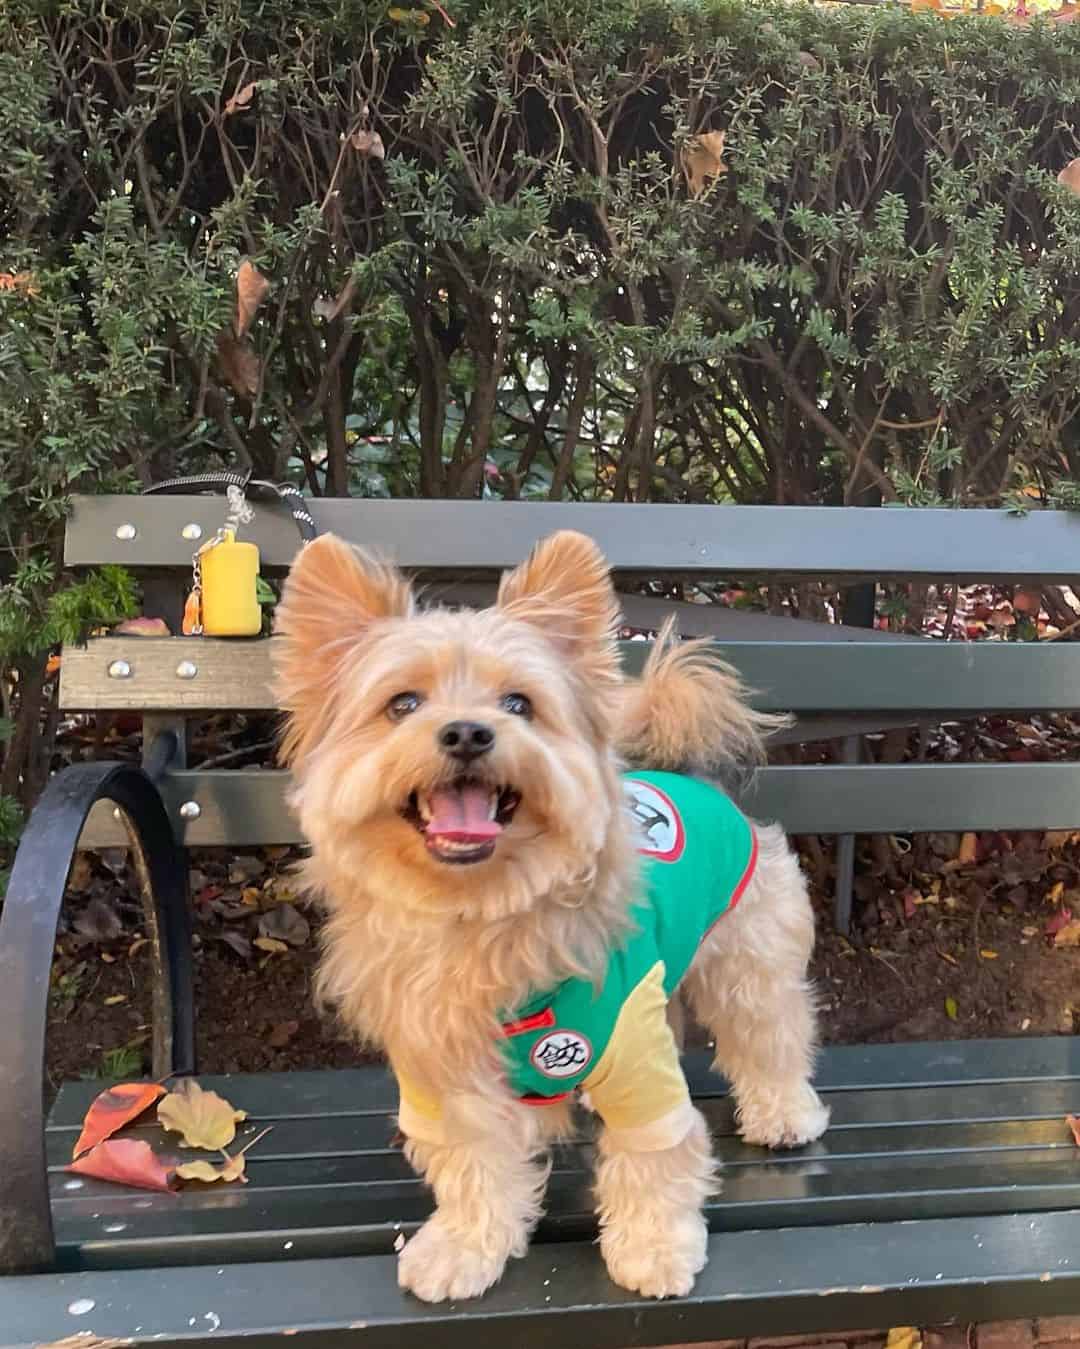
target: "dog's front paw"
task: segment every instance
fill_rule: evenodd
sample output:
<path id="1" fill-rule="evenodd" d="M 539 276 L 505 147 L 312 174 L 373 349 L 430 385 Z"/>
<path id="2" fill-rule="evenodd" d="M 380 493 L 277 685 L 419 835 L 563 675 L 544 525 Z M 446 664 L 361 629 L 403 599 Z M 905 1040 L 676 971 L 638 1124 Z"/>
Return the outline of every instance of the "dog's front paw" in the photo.
<path id="1" fill-rule="evenodd" d="M 790 1099 L 775 1099 L 770 1096 L 765 1102 L 745 1101 L 740 1103 L 740 1132 L 744 1142 L 776 1149 L 787 1149 L 800 1147 L 819 1138 L 826 1131 L 831 1113 L 813 1088 L 804 1083 Z"/>
<path id="2" fill-rule="evenodd" d="M 446 1229 L 437 1215 L 427 1221 L 401 1251 L 398 1263 L 398 1285 L 427 1303 L 454 1301 L 477 1297 L 487 1291 L 500 1278 L 506 1263 L 505 1257 L 485 1253 L 468 1246 Z"/>
<path id="3" fill-rule="evenodd" d="M 707 1228 L 703 1217 L 697 1212 L 683 1212 L 660 1221 L 625 1224 L 611 1223 L 602 1232 L 600 1244 L 609 1275 L 617 1285 L 651 1298 L 683 1297 L 691 1292 L 697 1275 L 705 1266 L 707 1259 Z"/>

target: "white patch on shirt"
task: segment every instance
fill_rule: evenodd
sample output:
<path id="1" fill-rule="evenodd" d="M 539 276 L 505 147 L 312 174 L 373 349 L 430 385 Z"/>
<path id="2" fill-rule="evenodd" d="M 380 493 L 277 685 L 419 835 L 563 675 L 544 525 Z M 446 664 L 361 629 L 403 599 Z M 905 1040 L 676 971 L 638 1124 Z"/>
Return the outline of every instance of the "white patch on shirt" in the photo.
<path id="1" fill-rule="evenodd" d="M 677 861 L 685 848 L 685 830 L 677 808 L 667 795 L 650 783 L 628 778 L 623 783 L 626 807 L 629 811 L 636 835 L 636 848 L 640 853 L 665 861 Z"/>
<path id="2" fill-rule="evenodd" d="M 533 1066 L 546 1077 L 561 1079 L 577 1075 L 587 1067 L 593 1056 L 591 1044 L 586 1037 L 575 1031 L 563 1030 L 554 1030 L 541 1037 L 533 1047 L 530 1057 Z"/>

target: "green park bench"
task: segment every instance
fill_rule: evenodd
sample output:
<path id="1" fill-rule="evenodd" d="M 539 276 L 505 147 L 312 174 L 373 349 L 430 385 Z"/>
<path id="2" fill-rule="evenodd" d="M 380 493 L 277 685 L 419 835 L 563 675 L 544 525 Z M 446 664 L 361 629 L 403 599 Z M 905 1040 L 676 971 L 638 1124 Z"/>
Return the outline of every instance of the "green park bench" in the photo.
<path id="1" fill-rule="evenodd" d="M 65 1169 L 84 1112 L 101 1083 L 65 1083 L 46 1117 L 41 1093 L 50 966 L 68 869 L 78 847 L 132 846 L 155 956 L 153 1075 L 196 1070 L 186 849 L 299 843 L 281 771 L 187 768 L 186 725 L 204 714 L 272 709 L 269 641 L 109 636 L 63 652 L 60 698 L 64 711 L 143 713 L 143 765 L 85 761 L 54 776 L 27 825 L 13 869 L 0 925 L 0 1347 L 55 1345 L 330 1349 L 476 1345 L 604 1349 L 944 1321 L 1023 1317 L 1080 1311 L 1080 1160 L 1062 1117 L 1080 1106 L 1080 1040 L 1056 1038 L 828 1048 L 817 1081 L 833 1112 L 828 1134 L 799 1153 L 771 1154 L 738 1141 L 725 1088 L 701 1056 L 687 1056 L 687 1075 L 717 1137 L 725 1190 L 710 1204 L 710 1260 L 689 1299 L 649 1303 L 610 1284 L 596 1248 L 585 1161 L 576 1145 L 558 1153 L 547 1214 L 527 1255 L 479 1302 L 426 1307 L 397 1290 L 394 1247 L 426 1217 L 431 1201 L 393 1143 L 394 1084 L 382 1068 L 199 1079 L 274 1129 L 249 1157 L 250 1184 L 158 1195 L 72 1177 Z M 493 578 L 552 530 L 567 526 L 593 534 L 611 561 L 621 590 L 646 580 L 751 577 L 1069 582 L 1080 573 L 1080 516 L 976 511 L 324 500 L 311 504 L 320 528 L 389 554 L 454 600 L 489 596 Z M 888 727 L 1080 706 L 1080 648 L 1067 642 L 945 642 L 875 633 L 625 593 L 627 626 L 650 630 L 674 606 L 687 634 L 711 634 L 753 687 L 760 707 L 796 714 L 788 741 L 845 740 Z M 1068 829 L 1080 826 L 1080 765 L 1072 763 L 868 764 L 849 752 L 835 762 L 765 767 L 745 791 L 746 808 L 799 834 Z M 66 529 L 66 562 L 72 569 L 121 562 L 143 579 L 147 610 L 177 621 L 194 549 L 222 523 L 220 496 L 79 498 Z M 278 504 L 260 504 L 244 535 L 260 544 L 264 574 L 284 574 L 300 543 L 294 523 Z M 156 1125 L 134 1125 L 130 1135 L 173 1151 Z M 626 643 L 627 663 L 639 664 L 645 642 Z"/>

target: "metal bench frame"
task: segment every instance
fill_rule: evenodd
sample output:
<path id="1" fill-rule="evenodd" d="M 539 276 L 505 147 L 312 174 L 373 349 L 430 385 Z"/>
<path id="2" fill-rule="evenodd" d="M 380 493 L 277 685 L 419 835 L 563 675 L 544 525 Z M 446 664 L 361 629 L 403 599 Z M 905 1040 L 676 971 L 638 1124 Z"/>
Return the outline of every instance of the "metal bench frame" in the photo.
<path id="1" fill-rule="evenodd" d="M 1020 1215 L 991 1208 L 984 1214 L 714 1232 L 712 1260 L 691 1300 L 647 1305 L 609 1286 L 593 1250 L 574 1238 L 536 1246 L 490 1297 L 470 1308 L 430 1309 L 402 1301 L 387 1254 L 299 1261 L 282 1280 L 278 1262 L 231 1263 L 200 1323 L 180 1314 L 206 1300 L 207 1268 L 177 1263 L 163 1295 L 161 1268 L 110 1267 L 109 1243 L 83 1250 L 81 1271 L 58 1271 L 46 1170 L 46 1125 L 40 1097 L 50 964 L 68 867 L 78 846 L 125 843 L 134 847 L 154 954 L 154 1073 L 190 1072 L 196 1065 L 185 847 L 297 842 L 280 773 L 186 769 L 185 720 L 194 713 L 271 707 L 267 643 L 125 637 L 102 639 L 63 655 L 61 702 L 67 709 L 144 711 L 144 768 L 104 763 L 79 765 L 56 776 L 26 827 L 0 923 L 0 1026 L 19 1028 L 0 1042 L 0 1271 L 0 1348 L 83 1328 L 61 1312 L 71 1303 L 99 1306 L 93 1333 L 169 1345 L 202 1340 L 260 1346 L 293 1334 L 309 1344 L 398 1344 L 404 1330 L 472 1342 L 484 1330 L 524 1346 L 566 1342 L 565 1312 L 583 1344 L 617 1346 L 970 1316 L 1075 1310 L 1074 1273 L 1062 1259 L 1080 1234 L 1079 1194 L 1051 1186 Z M 828 576 L 845 581 L 889 577 L 1070 582 L 1080 567 L 1080 519 L 1051 511 L 1022 519 L 995 512 L 331 501 L 315 503 L 320 527 L 388 553 L 459 598 L 488 595 L 491 577 L 555 527 L 579 527 L 599 539 L 619 577 Z M 796 713 L 795 741 L 835 737 L 991 711 L 1056 710 L 1080 706 L 1080 652 L 1068 644 L 961 643 L 906 640 L 688 604 L 679 606 L 685 632 L 711 634 L 756 690 L 760 707 Z M 1080 764 L 865 765 L 846 763 L 764 769 L 744 795 L 747 808 L 800 834 L 1071 828 L 1080 821 Z M 154 598 L 175 619 L 193 549 L 221 523 L 220 498 L 80 498 L 67 530 L 66 561 L 73 568 L 115 561 L 142 569 Z M 907 1047 L 869 1058 L 863 1091 L 885 1091 L 896 1078 L 936 1090 L 957 1082 L 1080 1083 L 1080 1057 L 1071 1040 L 1046 1040 L 1019 1051 L 1010 1043 Z M 267 573 L 285 571 L 299 543 L 286 513 L 260 507 L 254 529 Z M 646 596 L 625 597 L 628 625 L 652 628 L 669 604 Z M 566 1272 L 546 1294 L 538 1273 L 552 1259 Z M 830 1051 L 825 1076 L 852 1060 L 852 1051 Z M 634 669 L 646 645 L 629 641 L 624 659 Z M 131 1307 L 146 1308 L 141 1330 L 132 1325 Z"/>

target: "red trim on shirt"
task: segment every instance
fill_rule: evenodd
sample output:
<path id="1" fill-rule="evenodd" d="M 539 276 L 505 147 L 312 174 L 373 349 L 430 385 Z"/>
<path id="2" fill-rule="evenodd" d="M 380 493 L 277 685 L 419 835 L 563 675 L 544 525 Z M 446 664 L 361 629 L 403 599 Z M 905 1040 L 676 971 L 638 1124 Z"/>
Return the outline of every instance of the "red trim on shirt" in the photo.
<path id="1" fill-rule="evenodd" d="M 546 1029 L 555 1026 L 555 1015 L 553 1009 L 549 1006 L 541 1011 L 502 1025 L 502 1032 L 505 1037 L 510 1037 L 541 1029 Z"/>
<path id="2" fill-rule="evenodd" d="M 756 831 L 751 827 L 751 836 L 752 844 L 750 856 L 747 865 L 741 878 L 734 890 L 729 904 L 726 913 L 730 913 L 737 905 L 753 877 L 757 865 L 759 849 Z"/>
<path id="3" fill-rule="evenodd" d="M 759 849 L 756 831 L 751 827 L 751 852 L 744 872 L 733 892 L 728 907 L 716 918 L 703 935 L 700 944 L 704 942 L 715 928 L 722 922 L 724 918 L 734 910 L 753 878 L 757 865 Z"/>
<path id="4" fill-rule="evenodd" d="M 518 1097 L 519 1102 L 528 1106 L 539 1107 L 555 1104 L 570 1099 L 573 1094 L 572 1090 L 547 1097 L 536 1094 L 525 1094 Z"/>

